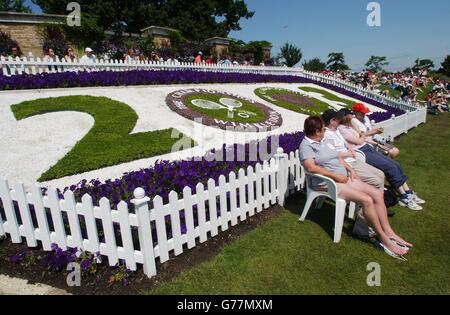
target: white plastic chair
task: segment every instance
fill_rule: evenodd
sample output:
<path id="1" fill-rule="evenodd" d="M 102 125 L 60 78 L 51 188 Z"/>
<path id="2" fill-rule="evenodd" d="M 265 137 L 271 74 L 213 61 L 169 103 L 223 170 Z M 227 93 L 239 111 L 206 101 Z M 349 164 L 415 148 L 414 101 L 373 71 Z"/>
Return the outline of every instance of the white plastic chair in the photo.
<path id="1" fill-rule="evenodd" d="M 338 198 L 337 186 L 334 180 L 324 176 L 310 173 L 306 171 L 306 179 L 307 191 L 306 189 L 307 196 L 307 200 L 303 212 L 299 221 L 304 222 L 313 202 L 317 199 L 316 205 L 316 209 L 320 209 L 322 206 L 326 198 L 332 199 L 335 203 L 335 215 L 334 238 L 334 243 L 339 243 L 341 239 L 342 232 L 346 209 L 347 203 L 344 199 Z M 324 182 L 327 187 L 327 191 L 316 191 L 311 188 L 312 179 L 314 178 L 318 179 Z M 352 201 L 350 204 L 350 209 L 354 208 L 352 216 L 354 216 L 356 206 Z"/>

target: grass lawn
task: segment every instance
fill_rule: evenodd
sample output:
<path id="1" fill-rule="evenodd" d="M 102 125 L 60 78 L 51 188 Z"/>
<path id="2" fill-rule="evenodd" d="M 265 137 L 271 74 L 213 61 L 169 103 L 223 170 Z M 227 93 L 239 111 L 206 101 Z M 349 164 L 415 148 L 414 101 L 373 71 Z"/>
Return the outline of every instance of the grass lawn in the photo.
<path id="1" fill-rule="evenodd" d="M 95 120 L 94 126 L 84 138 L 77 143 L 71 151 L 40 177 L 39 181 L 45 181 L 85 172 L 149 157 L 170 153 L 173 145 L 180 139 L 172 138 L 172 129 L 140 133 L 130 135 L 137 122 L 138 117 L 135 111 L 126 104 L 103 97 L 79 96 L 66 96 L 68 97 L 49 98 L 23 102 L 11 107 L 16 119 L 21 120 L 33 116 L 52 112 L 67 111 L 76 111 L 90 114 Z"/>
<path id="2" fill-rule="evenodd" d="M 327 205 L 321 210 L 311 212 L 305 223 L 299 223 L 298 219 L 306 198 L 300 193 L 290 198 L 284 212 L 261 227 L 246 234 L 223 249 L 215 258 L 198 266 L 167 283 L 162 284 L 146 294 L 243 294 L 247 295 L 284 294 L 450 294 L 450 195 L 448 191 L 450 184 L 450 148 L 448 140 L 450 136 L 450 115 L 446 114 L 435 117 L 430 115 L 428 123 L 397 139 L 396 144 L 402 151 L 400 161 L 409 177 L 409 183 L 427 202 L 423 212 L 414 212 L 405 208 L 395 207 L 397 215 L 391 219 L 391 223 L 397 232 L 416 245 L 407 256 L 409 262 L 403 262 L 390 257 L 372 246 L 351 237 L 345 232 L 340 244 L 334 244 L 331 237 L 334 215 L 331 205 Z M 370 272 L 365 269 L 372 261 L 381 265 L 381 287 L 367 287 L 366 280 Z"/>
<path id="3" fill-rule="evenodd" d="M 323 95 L 326 98 L 332 101 L 344 103 L 345 104 L 350 108 L 355 104 L 355 101 L 350 100 L 348 99 L 342 98 L 323 89 L 310 87 L 300 87 L 299 89 L 306 92 L 310 92 L 319 93 Z"/>
<path id="4" fill-rule="evenodd" d="M 195 111 L 216 119 L 227 121 L 230 121 L 238 123 L 259 123 L 264 122 L 268 118 L 262 109 L 254 105 L 250 102 L 247 102 L 243 100 L 234 98 L 228 95 L 212 94 L 191 94 L 186 97 L 185 105 L 191 109 Z M 233 99 L 237 100 L 243 104 L 242 107 L 236 108 L 234 115 L 234 118 L 228 118 L 228 111 L 226 108 L 218 109 L 211 109 L 203 108 L 193 105 L 191 101 L 198 99 L 210 101 L 219 104 L 223 106 L 220 102 L 221 98 L 226 98 Z M 245 112 L 245 117 L 241 117 L 238 113 L 242 113 Z"/>

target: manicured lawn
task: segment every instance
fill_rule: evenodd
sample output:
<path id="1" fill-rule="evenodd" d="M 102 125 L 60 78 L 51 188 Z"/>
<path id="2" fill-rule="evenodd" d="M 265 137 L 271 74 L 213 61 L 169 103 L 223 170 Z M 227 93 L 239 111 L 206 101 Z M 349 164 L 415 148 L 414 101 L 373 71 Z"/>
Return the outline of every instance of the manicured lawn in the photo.
<path id="1" fill-rule="evenodd" d="M 311 212 L 305 223 L 299 223 L 298 219 L 305 202 L 304 195 L 300 193 L 290 198 L 284 212 L 261 227 L 245 235 L 235 242 L 227 246 L 214 258 L 177 277 L 171 282 L 162 284 L 147 294 L 246 294 L 250 295 L 267 294 L 450 294 L 450 195 L 448 191 L 450 184 L 450 173 L 449 160 L 450 114 L 430 117 L 428 123 L 399 138 L 396 143 L 403 153 L 399 159 L 410 179 L 409 183 L 427 202 L 423 212 L 415 212 L 398 206 L 394 209 L 398 214 L 390 221 L 397 232 L 417 246 L 407 255 L 409 262 L 403 262 L 390 257 L 370 244 L 362 242 L 347 235 L 347 230 L 339 244 L 333 244 L 331 235 L 334 215 L 331 205 L 327 205 L 321 210 Z M 367 287 L 366 280 L 369 273 L 366 269 L 370 262 L 378 262 L 381 267 L 381 287 Z"/>
<path id="2" fill-rule="evenodd" d="M 74 148 L 55 165 L 48 170 L 40 177 L 39 181 L 45 181 L 85 172 L 149 157 L 170 153 L 173 145 L 180 139 L 172 139 L 172 129 L 134 134 L 130 135 L 137 122 L 138 117 L 135 111 L 126 104 L 103 97 L 79 96 L 64 97 L 41 99 L 20 103 L 11 107 L 16 119 L 21 120 L 33 116 L 62 111 L 76 111 L 90 114 L 95 120 L 94 126 L 85 137 L 76 144 Z"/>
<path id="3" fill-rule="evenodd" d="M 191 109 L 195 111 L 216 119 L 235 122 L 238 123 L 259 123 L 264 122 L 268 118 L 262 109 L 261 109 L 249 102 L 239 99 L 233 98 L 228 95 L 212 94 L 193 94 L 186 97 L 185 105 Z M 193 105 L 191 101 L 198 99 L 210 101 L 215 103 L 224 107 L 219 100 L 223 98 L 234 99 L 242 103 L 242 107 L 236 108 L 234 114 L 234 118 L 228 118 L 228 111 L 226 108 L 218 109 L 211 109 L 203 108 Z M 238 114 L 243 112 L 247 112 L 248 118 L 244 118 L 238 115 Z"/>
<path id="4" fill-rule="evenodd" d="M 300 87 L 299 89 L 304 91 L 306 92 L 310 92 L 319 93 L 323 95 L 326 98 L 332 101 L 339 102 L 346 104 L 349 108 L 353 106 L 355 103 L 356 102 L 348 99 L 342 98 L 323 89 L 310 87 Z"/>
<path id="5" fill-rule="evenodd" d="M 260 88 L 255 90 L 255 94 L 265 100 L 273 104 L 298 113 L 309 115 L 314 115 L 321 114 L 325 111 L 330 108 L 328 104 L 317 99 L 308 97 L 290 90 L 285 89 L 271 88 Z"/>

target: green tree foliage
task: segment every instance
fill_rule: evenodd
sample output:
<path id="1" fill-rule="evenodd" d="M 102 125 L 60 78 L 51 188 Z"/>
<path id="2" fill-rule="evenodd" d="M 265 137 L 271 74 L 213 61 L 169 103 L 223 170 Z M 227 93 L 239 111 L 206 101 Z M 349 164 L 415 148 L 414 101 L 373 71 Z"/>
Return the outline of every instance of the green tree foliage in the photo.
<path id="1" fill-rule="evenodd" d="M 31 12 L 31 9 L 27 6 L 25 4 L 25 0 L 0 0 L 0 11 L 4 11 L 23 12 Z"/>
<path id="2" fill-rule="evenodd" d="M 301 49 L 292 44 L 288 43 L 285 43 L 281 48 L 281 54 L 284 59 L 284 64 L 289 67 L 293 67 L 294 66 L 300 62 L 303 56 Z"/>
<path id="3" fill-rule="evenodd" d="M 72 27 L 70 32 L 84 44 L 102 39 L 103 31 L 108 30 L 115 30 L 120 29 L 128 32 L 139 33 L 143 28 L 154 25 L 178 29 L 185 38 L 196 41 L 216 36 L 226 37 L 231 30 L 241 30 L 239 22 L 241 18 L 251 18 L 255 13 L 249 11 L 244 1 L 240 0 L 212 0 L 208 1 L 200 0 L 149 0 L 145 1 L 137 0 L 77 0 L 81 7 L 81 27 Z M 33 2 L 40 6 L 45 13 L 60 14 L 67 14 L 66 5 L 73 0 L 33 0 Z"/>
<path id="4" fill-rule="evenodd" d="M 413 70 L 421 69 L 422 68 L 426 68 L 429 70 L 433 68 L 434 68 L 434 63 L 432 60 L 428 59 L 420 59 L 418 58 L 415 62 L 415 64 L 413 68 Z"/>
<path id="5" fill-rule="evenodd" d="M 441 65 L 442 66 L 439 72 L 445 74 L 445 75 L 450 77 L 450 55 L 447 55 L 447 56 Z"/>
<path id="6" fill-rule="evenodd" d="M 12 48 L 15 47 L 18 49 L 18 55 L 21 56 L 22 54 L 21 50 L 18 44 L 15 40 L 11 39 L 10 34 L 3 32 L 0 28 L 0 55 L 9 56 L 12 52 Z"/>
<path id="7" fill-rule="evenodd" d="M 387 58 L 384 56 L 371 56 L 367 63 L 365 65 L 368 69 L 373 71 L 376 72 L 380 72 L 382 71 L 384 66 L 389 65 L 389 62 L 387 62 Z"/>
<path id="8" fill-rule="evenodd" d="M 345 64 L 345 58 L 343 53 L 342 52 L 340 53 L 330 53 L 328 56 L 329 59 L 327 63 L 327 68 L 332 71 L 334 72 L 339 71 L 346 71 L 351 69 Z"/>
<path id="9" fill-rule="evenodd" d="M 308 71 L 319 72 L 325 70 L 327 65 L 318 58 L 315 58 L 304 62 L 303 65 L 304 69 Z"/>

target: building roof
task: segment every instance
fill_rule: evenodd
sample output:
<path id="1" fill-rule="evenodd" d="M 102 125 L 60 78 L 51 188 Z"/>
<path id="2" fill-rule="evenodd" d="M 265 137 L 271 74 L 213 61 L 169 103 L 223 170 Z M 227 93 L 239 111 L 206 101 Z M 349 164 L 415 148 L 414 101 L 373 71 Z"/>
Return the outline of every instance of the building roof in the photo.
<path id="1" fill-rule="evenodd" d="M 173 33 L 171 32 L 177 32 L 177 30 L 171 28 L 156 26 L 151 26 L 141 30 L 142 33 L 149 33 L 153 35 L 169 36 Z"/>
<path id="2" fill-rule="evenodd" d="M 35 24 L 41 24 L 45 23 L 56 24 L 62 24 L 66 22 L 67 16 L 63 15 L 45 14 L 24 13 L 20 12 L 10 12 L 0 11 L 0 23 L 12 23 Z"/>
<path id="3" fill-rule="evenodd" d="M 229 45 L 232 40 L 233 39 L 228 38 L 216 37 L 211 37 L 213 38 L 206 39 L 205 42 L 208 43 L 215 45 L 213 44 L 218 44 Z"/>

